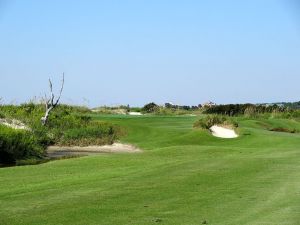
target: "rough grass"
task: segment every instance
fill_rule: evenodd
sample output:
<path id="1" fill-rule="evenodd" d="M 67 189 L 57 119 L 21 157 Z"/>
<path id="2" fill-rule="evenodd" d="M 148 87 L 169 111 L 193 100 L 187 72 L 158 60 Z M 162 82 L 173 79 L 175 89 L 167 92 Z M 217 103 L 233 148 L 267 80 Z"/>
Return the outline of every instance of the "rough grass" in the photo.
<path id="1" fill-rule="evenodd" d="M 196 130 L 192 128 L 197 118 L 189 117 L 164 117 L 94 116 L 96 120 L 107 120 L 127 128 L 129 134 L 121 140 L 137 145 L 145 151 L 140 154 L 110 154 L 49 162 L 40 165 L 0 169 L 0 224 L 106 224 L 120 225 L 133 224 L 176 224 L 193 225 L 205 223 L 215 225 L 293 225 L 300 221 L 300 196 L 299 192 L 300 180 L 300 135 L 287 133 L 269 131 L 257 123 L 266 121 L 238 118 L 241 136 L 231 140 L 214 138 L 206 130 Z M 269 119 L 268 123 L 276 126 L 284 121 L 298 130 L 300 124 L 296 121 Z"/>

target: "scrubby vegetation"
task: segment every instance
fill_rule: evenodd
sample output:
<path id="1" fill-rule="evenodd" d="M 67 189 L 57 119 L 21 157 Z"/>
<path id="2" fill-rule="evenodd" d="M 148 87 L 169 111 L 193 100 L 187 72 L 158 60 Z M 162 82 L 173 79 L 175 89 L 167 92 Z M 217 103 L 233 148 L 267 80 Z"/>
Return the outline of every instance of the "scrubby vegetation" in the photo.
<path id="1" fill-rule="evenodd" d="M 146 104 L 141 110 L 141 112 L 146 113 L 154 113 L 159 111 L 159 106 L 153 102 Z"/>
<path id="2" fill-rule="evenodd" d="M 211 114 L 218 114 L 230 116 L 245 115 L 250 116 L 254 116 L 258 114 L 270 113 L 275 112 L 285 112 L 289 109 L 276 105 L 264 105 L 244 104 L 228 104 L 226 105 L 215 105 L 205 108 L 204 113 Z"/>
<path id="3" fill-rule="evenodd" d="M 58 139 L 57 143 L 63 145 L 77 145 L 82 146 L 91 145 L 95 145 L 112 144 L 117 137 L 120 132 L 120 130 L 115 126 L 110 125 L 112 124 L 105 122 L 107 123 L 96 121 L 92 121 L 94 122 L 91 122 L 87 125 L 81 127 L 73 128 L 66 130 L 63 135 L 62 138 Z"/>
<path id="4" fill-rule="evenodd" d="M 139 111 L 145 114 L 160 115 L 184 115 L 193 114 L 193 115 L 202 113 L 202 110 L 200 106 L 185 106 L 171 105 L 170 103 L 166 103 L 165 106 L 160 106 L 153 102 L 147 104 L 142 108 Z"/>
<path id="5" fill-rule="evenodd" d="M 222 115 L 232 117 L 240 116 L 254 119 L 259 118 L 263 118 L 268 119 L 266 118 L 288 119 L 295 119 L 300 120 L 300 110 L 295 107 L 291 108 L 286 106 L 283 104 L 266 104 L 262 105 L 262 104 L 258 105 L 248 104 L 229 104 L 227 105 L 216 105 L 209 107 L 203 107 L 203 114 L 209 114 Z"/>
<path id="6" fill-rule="evenodd" d="M 100 114 L 127 114 L 131 109 L 128 104 L 127 106 L 125 105 L 119 105 L 121 106 L 116 106 L 112 107 L 108 106 L 102 106 L 94 108 L 91 110 L 93 113 Z"/>
<path id="7" fill-rule="evenodd" d="M 198 120 L 193 124 L 194 128 L 198 128 L 207 129 L 211 128 L 214 125 L 221 125 L 230 127 L 234 128 L 238 127 L 238 123 L 232 118 L 227 117 L 223 116 L 215 115 L 209 115 L 203 117 Z"/>
<path id="8" fill-rule="evenodd" d="M 18 130 L 1 125 L 0 126 L 0 164 L 11 164 L 18 160 L 30 158 L 34 157 L 37 158 L 42 158 L 44 154 L 44 148 L 40 145 L 39 141 L 34 134 L 29 131 L 23 130 Z"/>
<path id="9" fill-rule="evenodd" d="M 50 145 L 79 145 L 81 146 L 94 144 L 92 145 L 112 144 L 121 134 L 121 130 L 117 127 L 107 122 L 95 121 L 89 116 L 90 110 L 84 107 L 63 105 L 59 105 L 50 116 L 47 125 L 43 126 L 40 121 L 40 119 L 43 114 L 44 106 L 30 103 L 28 104 L 23 104 L 19 106 L 9 105 L 0 106 L 0 114 L 2 118 L 11 119 L 17 119 L 26 125 L 30 129 L 26 130 L 18 130 L 2 126 L 0 128 L 0 145 L 1 163 L 10 163 L 31 158 L 40 158 L 44 156 L 46 147 Z"/>

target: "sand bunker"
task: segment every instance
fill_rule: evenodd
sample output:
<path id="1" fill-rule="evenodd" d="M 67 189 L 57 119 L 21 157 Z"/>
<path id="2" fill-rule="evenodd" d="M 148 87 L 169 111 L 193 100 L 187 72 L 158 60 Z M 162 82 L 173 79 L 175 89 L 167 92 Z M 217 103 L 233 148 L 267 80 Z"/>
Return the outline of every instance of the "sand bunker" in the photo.
<path id="1" fill-rule="evenodd" d="M 223 138 L 237 138 L 238 136 L 234 130 L 232 129 L 226 128 L 216 125 L 215 125 L 211 127 L 210 130 L 211 131 L 213 136 Z"/>
<path id="2" fill-rule="evenodd" d="M 137 116 L 144 115 L 142 113 L 138 112 L 130 112 L 127 114 Z"/>
<path id="3" fill-rule="evenodd" d="M 58 158 L 66 156 L 74 156 L 78 155 L 80 156 L 89 155 L 93 155 L 101 153 L 137 153 L 142 151 L 134 146 L 128 144 L 114 143 L 113 145 L 95 146 L 85 146 L 87 147 L 74 146 L 68 147 L 70 146 L 49 146 L 47 149 L 47 154 L 49 158 Z"/>

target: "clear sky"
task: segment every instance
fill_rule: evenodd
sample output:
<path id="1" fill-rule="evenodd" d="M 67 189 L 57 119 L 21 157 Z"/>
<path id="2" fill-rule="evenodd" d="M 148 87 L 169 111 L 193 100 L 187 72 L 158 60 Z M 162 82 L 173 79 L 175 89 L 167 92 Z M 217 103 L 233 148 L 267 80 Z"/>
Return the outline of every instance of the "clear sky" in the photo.
<path id="1" fill-rule="evenodd" d="M 151 101 L 158 103 L 170 102 L 193 105 L 210 100 L 219 103 L 230 103 L 292 101 L 300 100 L 300 4 L 295 0 L 158 0 L 81 0 L 51 0 L 45 1 L 35 0 L 0 0 L 0 96 L 7 102 L 20 103 L 42 95 L 48 91 L 47 80 L 50 76 L 54 80 L 54 85 L 58 90 L 62 72 L 67 76 L 63 96 L 63 102 L 78 104 L 89 104 L 90 106 L 119 104 L 142 105 Z"/>

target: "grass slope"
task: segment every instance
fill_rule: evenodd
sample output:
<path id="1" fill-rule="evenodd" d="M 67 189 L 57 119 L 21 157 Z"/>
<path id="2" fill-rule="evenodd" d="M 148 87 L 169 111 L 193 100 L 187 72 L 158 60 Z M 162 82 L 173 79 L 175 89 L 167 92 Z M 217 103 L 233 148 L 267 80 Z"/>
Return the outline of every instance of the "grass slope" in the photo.
<path id="1" fill-rule="evenodd" d="M 300 123 L 274 119 L 264 120 L 254 120 L 239 118 L 240 128 L 240 137 L 232 140 L 213 138 L 208 132 L 191 128 L 197 117 L 165 117 L 155 116 L 143 117 L 111 116 L 94 116 L 94 119 L 108 120 L 127 128 L 129 134 L 121 141 L 134 144 L 143 149 L 144 153 L 134 154 L 109 154 L 49 162 L 41 165 L 6 168 L 0 169 L 0 224 L 103 224 L 124 225 L 171 224 L 193 225 L 200 224 L 231 225 L 287 225 L 300 224 L 300 134 L 272 132 L 265 129 L 264 124 L 279 126 L 286 124 L 290 127 L 300 129 Z"/>

